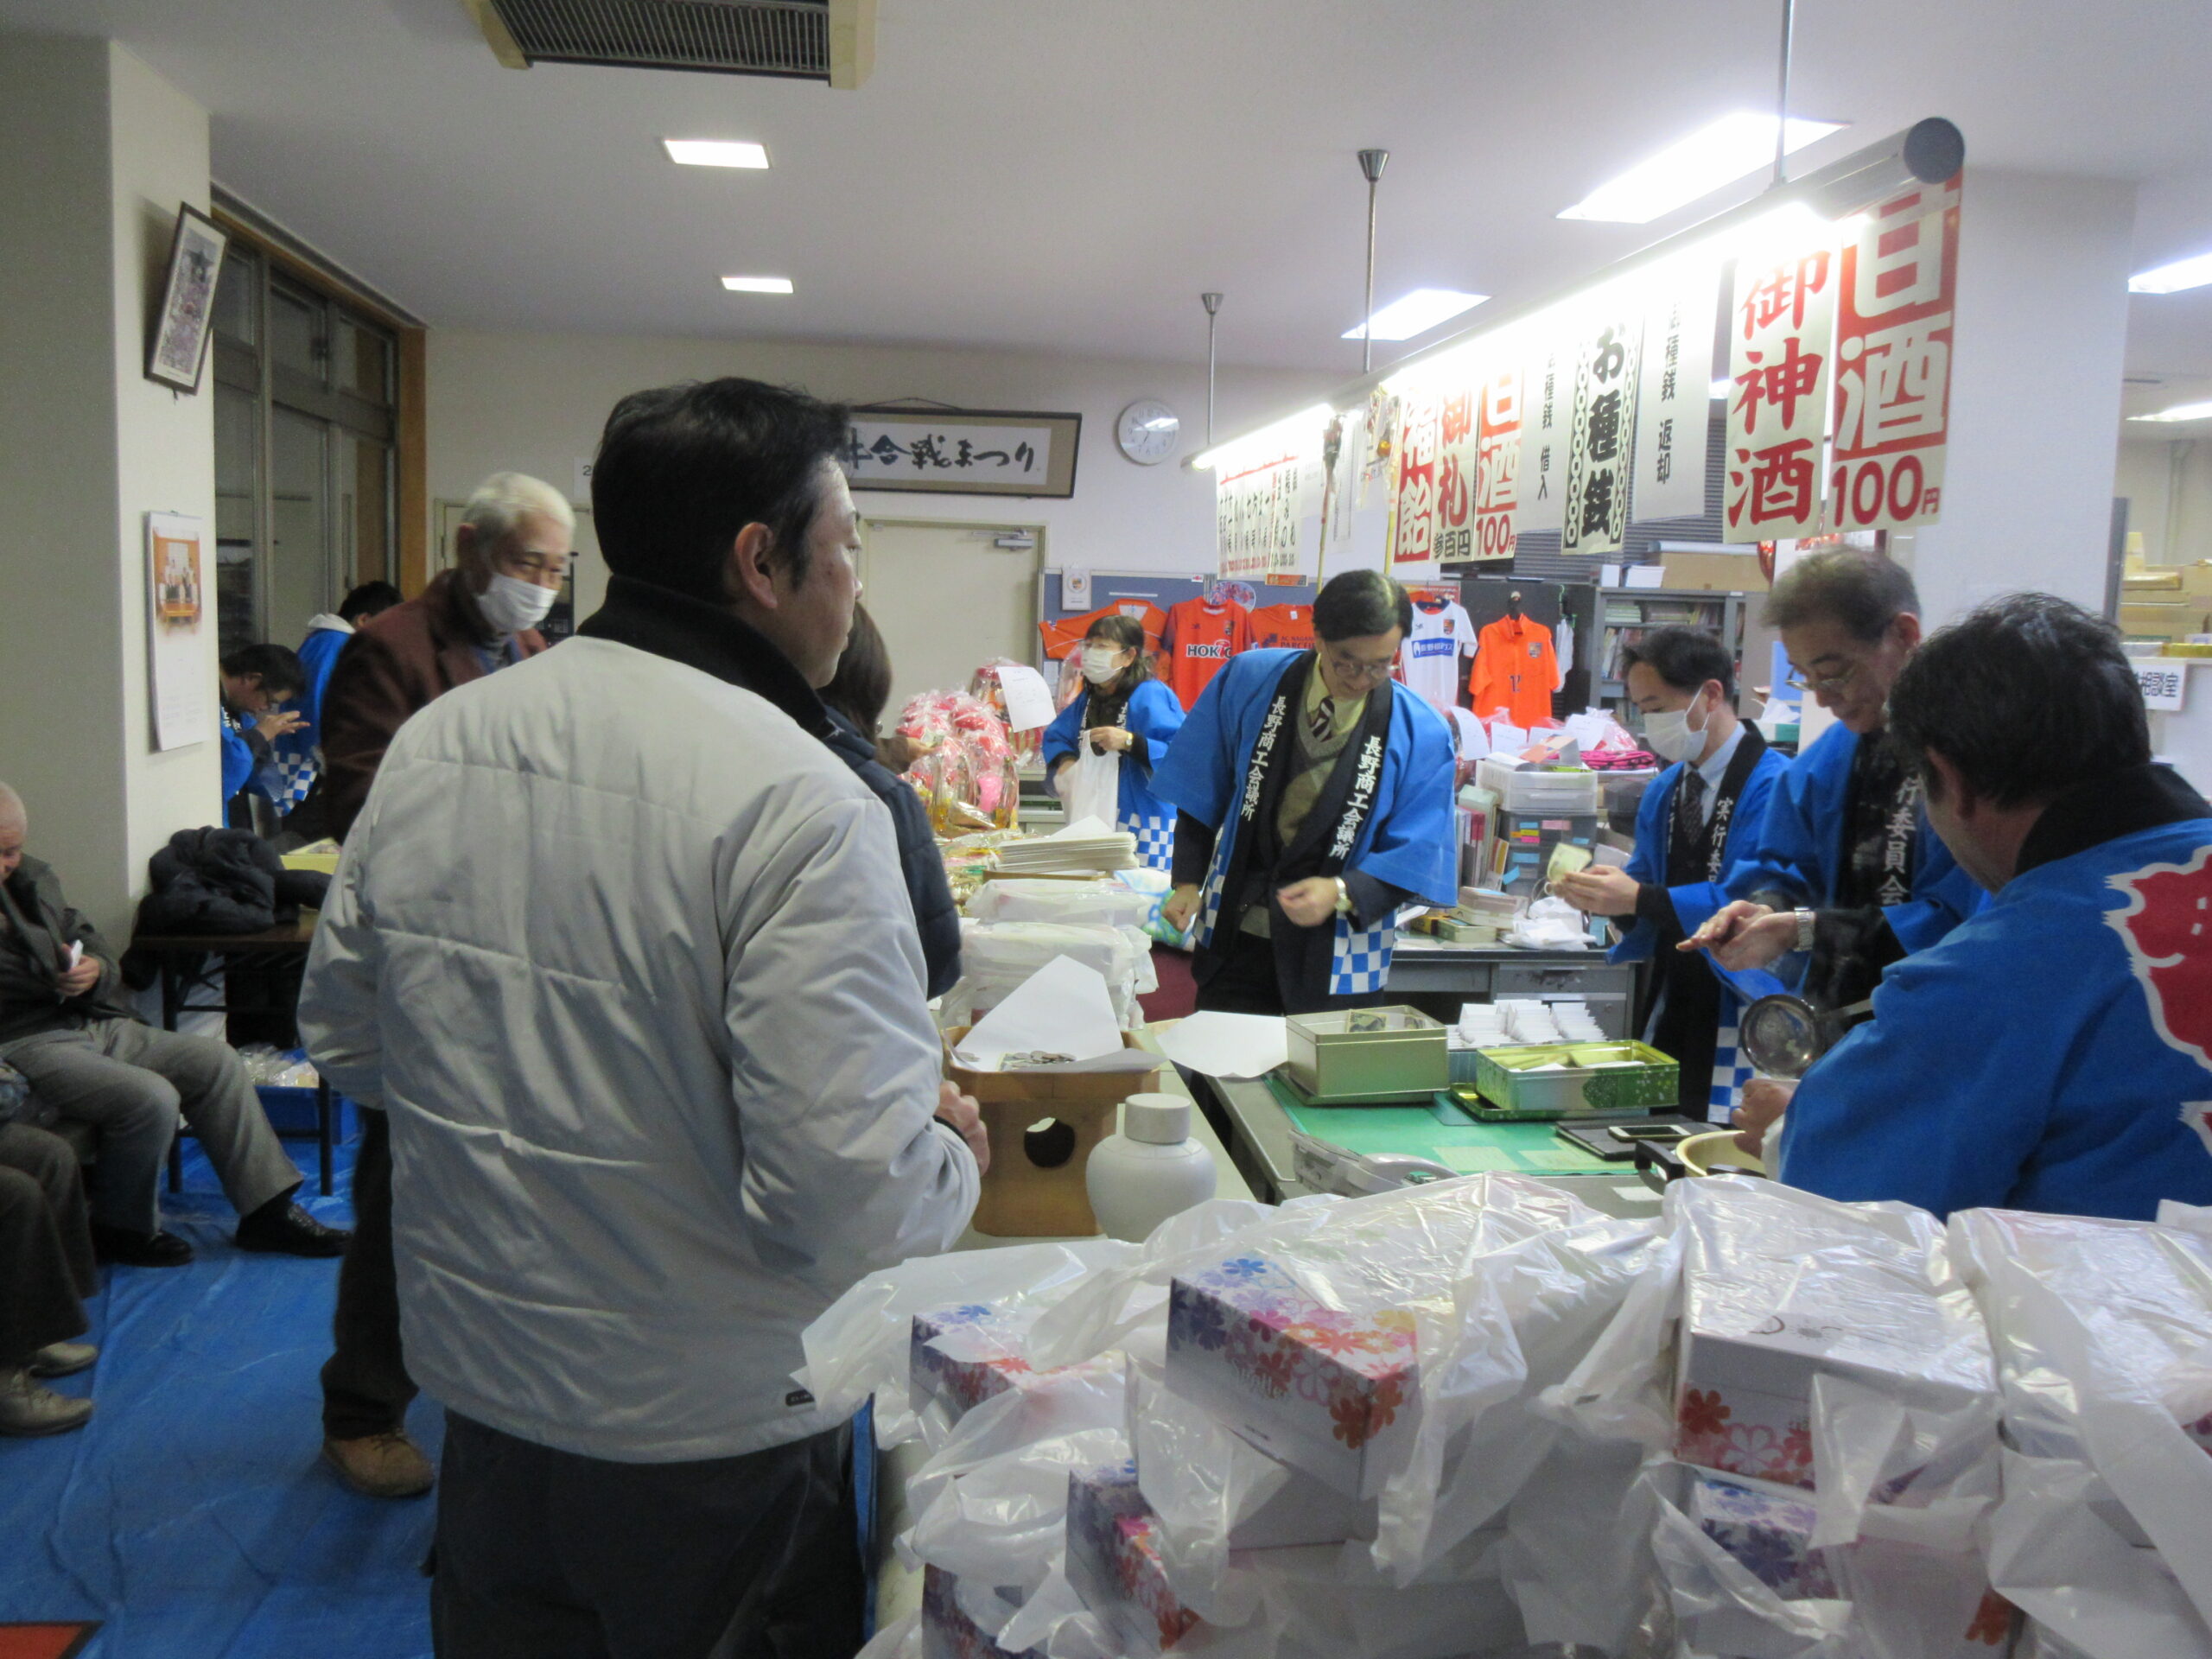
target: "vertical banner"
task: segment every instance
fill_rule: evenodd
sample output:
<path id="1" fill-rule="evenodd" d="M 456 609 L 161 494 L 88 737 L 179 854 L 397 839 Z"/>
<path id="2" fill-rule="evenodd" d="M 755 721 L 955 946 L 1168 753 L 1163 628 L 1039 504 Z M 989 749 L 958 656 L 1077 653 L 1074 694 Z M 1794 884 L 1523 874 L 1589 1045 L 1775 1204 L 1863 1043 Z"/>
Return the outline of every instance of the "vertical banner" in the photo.
<path id="1" fill-rule="evenodd" d="M 1467 563 L 1478 556 L 1474 527 L 1478 463 L 1476 411 L 1478 391 L 1472 385 L 1464 385 L 1446 394 L 1440 402 L 1439 415 L 1434 558 L 1439 564 Z"/>
<path id="2" fill-rule="evenodd" d="M 214 620 L 209 582 L 213 572 L 204 541 L 204 522 L 196 517 L 156 512 L 145 516 L 150 696 L 154 749 L 162 753 L 208 741 L 215 735 L 213 717 L 218 668 Z"/>
<path id="3" fill-rule="evenodd" d="M 1220 575 L 1224 577 L 1262 582 L 1268 575 L 1299 569 L 1300 531 L 1306 519 L 1308 466 L 1297 453 L 1275 450 L 1250 460 L 1236 459 L 1217 476 L 1217 553 Z"/>
<path id="4" fill-rule="evenodd" d="M 1619 550 L 1626 525 L 1630 479 L 1629 459 L 1634 433 L 1642 317 L 1624 296 L 1606 296 L 1586 325 L 1577 350 L 1561 551 L 1573 555 L 1604 555 Z"/>
<path id="5" fill-rule="evenodd" d="M 1880 206 L 1840 253 L 1835 332 L 1834 444 L 1831 471 L 1830 524 L 1841 530 L 1902 528 L 1938 521 L 1946 453 L 1950 357 L 1955 296 L 1961 175 L 1939 186 L 1923 187 Z"/>
<path id="6" fill-rule="evenodd" d="M 1405 580 L 1433 575 L 1436 558 L 1437 480 L 1441 419 L 1441 397 L 1433 391 L 1408 392 L 1402 398 L 1398 426 L 1396 484 L 1393 493 L 1388 569 L 1390 575 Z"/>
<path id="7" fill-rule="evenodd" d="M 1701 517 L 1705 511 L 1711 372 L 1719 271 L 1719 264 L 1698 261 L 1660 273 L 1646 311 L 1634 467 L 1633 514 L 1637 520 Z"/>
<path id="8" fill-rule="evenodd" d="M 1474 557 L 1482 560 L 1511 559 L 1516 549 L 1516 519 L 1518 505 L 1518 477 L 1522 448 L 1522 368 L 1516 364 L 1496 369 L 1482 384 L 1478 400 Z"/>
<path id="9" fill-rule="evenodd" d="M 1826 424 L 1830 347 L 1834 323 L 1836 260 L 1826 242 L 1738 258 L 1733 289 L 1723 542 L 1738 543 L 1813 536 L 1821 530 L 1821 447 Z M 1813 233 L 1825 239 L 1832 232 L 1825 225 Z"/>
<path id="10" fill-rule="evenodd" d="M 1524 411 L 1518 482 L 1518 507 L 1515 522 L 1516 536 L 1559 531 L 1564 519 L 1567 405 L 1572 394 L 1562 371 L 1563 346 L 1570 345 L 1563 319 L 1554 315 L 1538 320 L 1544 334 L 1529 355 L 1524 381 Z"/>

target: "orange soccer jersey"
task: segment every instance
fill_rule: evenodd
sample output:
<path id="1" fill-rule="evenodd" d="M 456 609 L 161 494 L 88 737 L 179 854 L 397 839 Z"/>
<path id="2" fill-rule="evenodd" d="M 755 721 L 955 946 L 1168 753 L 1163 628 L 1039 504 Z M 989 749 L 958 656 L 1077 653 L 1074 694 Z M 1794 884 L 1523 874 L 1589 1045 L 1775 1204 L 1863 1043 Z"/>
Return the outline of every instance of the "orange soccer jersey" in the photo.
<path id="1" fill-rule="evenodd" d="M 1563 682 L 1558 666 L 1552 630 L 1532 620 L 1508 616 L 1481 628 L 1470 684 L 1473 713 L 1482 718 L 1503 709 L 1516 725 L 1526 730 L 1552 715 L 1552 694 Z"/>
<path id="2" fill-rule="evenodd" d="M 1064 619 L 1039 623 L 1046 658 L 1054 661 L 1063 660 L 1077 650 L 1092 624 L 1103 618 L 1118 613 L 1135 616 L 1145 629 L 1147 652 L 1156 654 L 1160 648 L 1160 638 L 1167 616 L 1157 607 L 1141 599 L 1124 599 L 1110 602 L 1090 612 Z"/>
<path id="3" fill-rule="evenodd" d="M 1252 645 L 1257 648 L 1311 648 L 1315 642 L 1311 606 L 1277 604 L 1253 610 L 1249 618 Z"/>
<path id="4" fill-rule="evenodd" d="M 1180 601 L 1170 610 L 1161 636 L 1160 676 L 1186 709 L 1194 706 L 1207 683 L 1236 655 L 1251 645 L 1249 612 L 1230 600 L 1215 604 L 1204 598 Z"/>

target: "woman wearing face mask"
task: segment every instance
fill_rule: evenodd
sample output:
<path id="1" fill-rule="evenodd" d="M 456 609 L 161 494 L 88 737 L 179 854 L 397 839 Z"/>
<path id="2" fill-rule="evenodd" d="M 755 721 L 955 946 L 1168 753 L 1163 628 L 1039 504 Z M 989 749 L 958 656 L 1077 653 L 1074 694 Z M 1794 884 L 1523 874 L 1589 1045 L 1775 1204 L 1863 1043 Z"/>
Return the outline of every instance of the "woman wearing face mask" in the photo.
<path id="1" fill-rule="evenodd" d="M 1685 627 L 1652 629 L 1625 651 L 1625 685 L 1643 718 L 1645 743 L 1670 765 L 1648 788 L 1639 806 L 1635 850 L 1625 870 L 1596 866 L 1559 880 L 1557 893 L 1587 913 L 1613 917 L 1622 935 L 1611 960 L 1652 962 L 1637 1034 L 1681 1064 L 1681 1110 L 1692 1117 L 1725 1122 L 1737 1103 L 1746 1073 L 1719 1033 L 1735 1027 L 1739 988 L 1764 991 L 1780 985 L 1723 982 L 1707 955 L 1679 950 L 1681 942 L 1724 904 L 1732 863 L 1748 855 L 1764 821 L 1770 791 L 1788 765 L 1733 709 L 1734 665 L 1727 651 L 1711 635 Z"/>
<path id="2" fill-rule="evenodd" d="M 1142 624 L 1133 617 L 1112 613 L 1091 624 L 1082 646 L 1080 660 L 1086 689 L 1046 728 L 1041 748 L 1046 766 L 1057 790 L 1065 794 L 1081 746 L 1094 753 L 1120 755 L 1116 827 L 1136 835 L 1140 860 L 1152 868 L 1166 870 L 1172 866 L 1175 811 L 1148 789 L 1153 771 L 1183 723 L 1185 713 L 1173 694 L 1150 675 Z"/>

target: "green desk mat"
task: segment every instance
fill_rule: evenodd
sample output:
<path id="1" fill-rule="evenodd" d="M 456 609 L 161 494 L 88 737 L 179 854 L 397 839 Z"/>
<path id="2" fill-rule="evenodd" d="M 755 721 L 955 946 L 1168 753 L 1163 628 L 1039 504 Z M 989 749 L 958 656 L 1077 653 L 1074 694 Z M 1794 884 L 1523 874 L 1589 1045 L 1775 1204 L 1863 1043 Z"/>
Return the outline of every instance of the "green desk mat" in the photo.
<path id="1" fill-rule="evenodd" d="M 1487 1123 L 1471 1118 L 1445 1096 L 1427 1105 L 1334 1107 L 1304 1106 L 1280 1079 L 1266 1079 L 1272 1095 L 1295 1128 L 1320 1140 L 1359 1154 L 1401 1154 L 1427 1159 L 1462 1173 L 1499 1172 L 1539 1174 L 1608 1174 L 1633 1180 L 1630 1166 L 1606 1162 L 1558 1137 L 1550 1122 Z"/>

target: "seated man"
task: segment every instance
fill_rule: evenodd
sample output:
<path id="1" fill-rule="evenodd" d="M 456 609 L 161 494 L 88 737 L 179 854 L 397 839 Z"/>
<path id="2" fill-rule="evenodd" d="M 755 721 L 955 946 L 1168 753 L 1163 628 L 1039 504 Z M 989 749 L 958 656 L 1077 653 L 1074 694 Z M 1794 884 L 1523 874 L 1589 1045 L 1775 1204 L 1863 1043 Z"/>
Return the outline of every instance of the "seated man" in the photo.
<path id="1" fill-rule="evenodd" d="M 101 1259 L 126 1265 L 177 1266 L 193 1259 L 191 1246 L 159 1228 L 158 1177 L 181 1116 L 203 1146 L 240 1218 L 235 1239 L 241 1249 L 313 1256 L 340 1255 L 349 1235 L 319 1224 L 291 1201 L 302 1177 L 276 1135 L 236 1053 L 220 1041 L 157 1030 L 137 1020 L 121 1001 L 115 956 L 83 916 L 67 906 L 52 868 L 23 854 L 28 819 L 20 797 L 0 783 L 0 1057 L 22 1072 L 41 1100 L 60 1116 L 91 1123 L 101 1136 L 91 1233 Z"/>
<path id="2" fill-rule="evenodd" d="M 7 1122 L 6 1081 L 0 1081 L 0 1435 L 49 1435 L 80 1427 L 92 1414 L 92 1402 L 48 1390 L 41 1380 L 81 1372 L 98 1359 L 94 1345 L 73 1340 L 88 1329 L 82 1300 L 97 1292 L 98 1284 L 78 1163 L 69 1147 L 59 1138 L 24 1122 Z"/>
<path id="3" fill-rule="evenodd" d="M 1984 1205 L 2120 1218 L 2151 1219 L 2162 1198 L 2212 1205 L 2212 937 L 2198 925 L 2212 887 L 2212 808 L 2171 769 L 2153 764 L 2140 691 L 2111 625 L 2050 595 L 2020 594 L 1993 602 L 1928 640 L 1890 691 L 1888 723 L 1903 760 L 1922 780 L 1929 821 L 1961 866 L 1995 898 L 1939 942 L 1889 966 L 1873 998 L 1873 1017 L 1815 1064 L 1796 1091 L 1779 1136 L 1782 1179 L 1837 1200 L 1904 1200 L 1938 1213 Z M 1755 1134 L 1773 1119 L 1783 1093 L 1755 1086 L 1738 1125 Z"/>
<path id="4" fill-rule="evenodd" d="M 307 723 L 305 714 L 281 706 L 303 695 L 308 678 L 297 656 L 288 648 L 270 644 L 247 645 L 222 658 L 220 666 L 222 786 L 227 821 L 237 827 L 252 828 L 251 816 L 238 798 L 251 786 L 277 807 L 292 804 L 276 746 Z"/>

